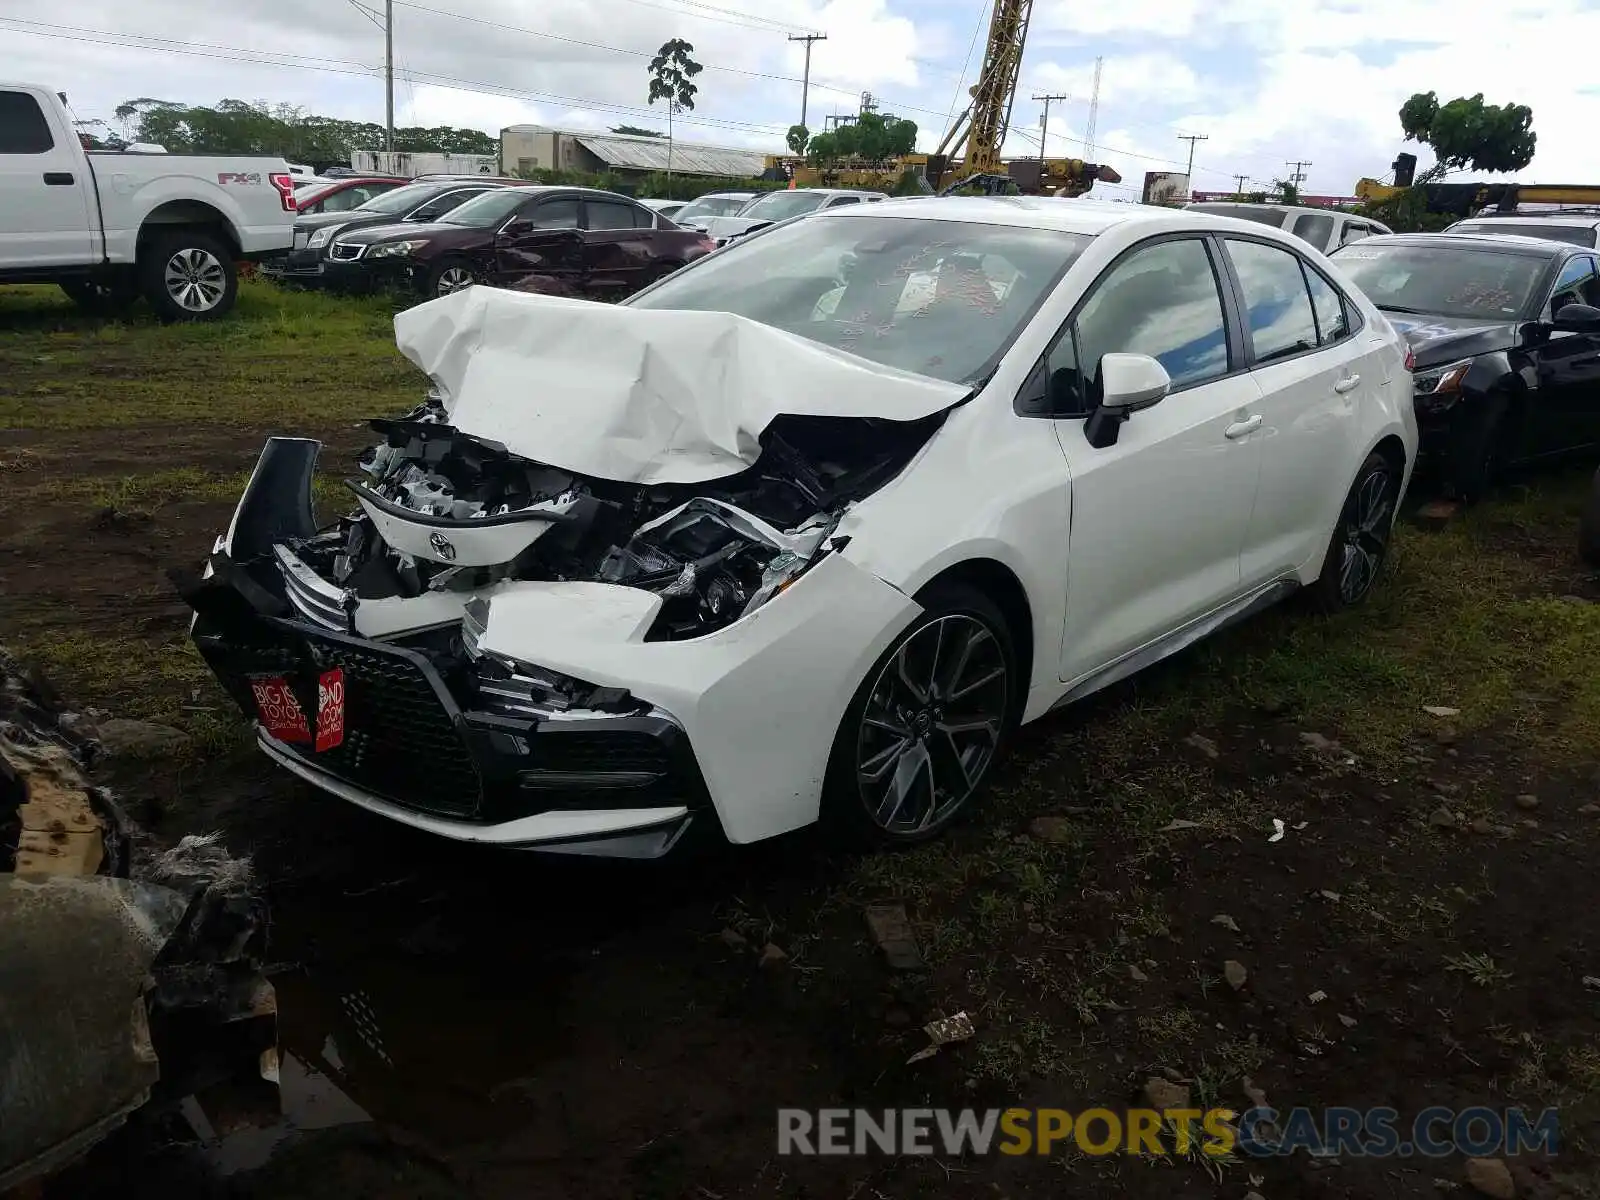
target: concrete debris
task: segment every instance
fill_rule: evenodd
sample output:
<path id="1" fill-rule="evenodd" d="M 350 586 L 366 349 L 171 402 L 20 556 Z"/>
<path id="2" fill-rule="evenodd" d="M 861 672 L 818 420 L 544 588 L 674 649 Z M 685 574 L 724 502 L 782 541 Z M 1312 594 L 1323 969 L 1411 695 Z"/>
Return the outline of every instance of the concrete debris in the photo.
<path id="1" fill-rule="evenodd" d="M 146 721 L 123 718 L 111 718 L 95 726 L 95 737 L 108 757 L 146 758 L 173 754 L 184 750 L 189 744 L 189 737 L 181 731 L 168 726 Z"/>
<path id="2" fill-rule="evenodd" d="M 1044 816 L 1033 819 L 1030 823 L 1029 832 L 1034 838 L 1056 844 L 1069 844 L 1077 840 L 1078 830 L 1074 823 L 1066 818 L 1054 816 Z"/>
<path id="3" fill-rule="evenodd" d="M 1244 987 L 1248 979 L 1248 972 L 1244 965 L 1236 960 L 1227 960 L 1224 964 L 1224 978 L 1233 990 L 1238 991 Z"/>
<path id="4" fill-rule="evenodd" d="M 1540 806 L 1540 802 L 1537 796 L 1532 794 L 1519 794 L 1514 799 L 1514 803 L 1517 808 L 1524 811 L 1536 811 Z"/>
<path id="5" fill-rule="evenodd" d="M 1429 814 L 1428 823 L 1433 827 L 1439 829 L 1455 829 L 1459 823 L 1455 814 L 1444 805 L 1440 805 Z"/>
<path id="6" fill-rule="evenodd" d="M 1470 1186 L 1492 1200 L 1514 1200 L 1517 1189 L 1506 1163 L 1502 1159 L 1468 1158 L 1466 1164 L 1466 1178 Z"/>
<path id="7" fill-rule="evenodd" d="M 789 954 L 774 943 L 768 942 L 764 947 L 760 956 L 759 965 L 764 968 L 778 967 L 788 961 Z"/>
<path id="8" fill-rule="evenodd" d="M 1219 757 L 1219 748 L 1213 740 L 1195 732 L 1184 739 L 1184 743 L 1199 751 L 1207 758 L 1215 760 Z"/>
<path id="9" fill-rule="evenodd" d="M 1429 705 L 1423 707 L 1423 711 L 1428 714 L 1436 717 L 1445 718 L 1460 716 L 1460 709 L 1454 707 Z"/>
<path id="10" fill-rule="evenodd" d="M 47 687 L 0 649 L 0 1064 L 0 1112 L 20 1117 L 0 1122 L 0 1194 L 68 1166 L 144 1105 L 173 1103 L 214 1084 L 267 1088 L 277 1109 L 276 1000 L 260 969 L 268 918 L 248 860 L 231 857 L 216 836 L 190 837 L 149 861 L 134 861 L 130 823 L 107 791 L 92 784 L 86 775 L 98 746 L 85 722 L 64 714 Z"/>
<path id="11" fill-rule="evenodd" d="M 923 1027 L 930 1040 L 930 1045 L 912 1055 L 907 1061 L 907 1066 L 932 1057 L 944 1046 L 967 1041 L 975 1035 L 975 1027 L 969 1015 L 964 1011 L 947 1018 L 937 1018 Z"/>
<path id="12" fill-rule="evenodd" d="M 899 904 L 881 904 L 868 906 L 865 913 L 867 922 L 876 942 L 892 970 L 917 971 L 923 968 L 924 962 L 910 921 L 904 906 Z"/>
<path id="13" fill-rule="evenodd" d="M 1174 819 L 1161 828 L 1160 832 L 1176 832 L 1201 828 L 1201 823 L 1183 819 Z"/>
<path id="14" fill-rule="evenodd" d="M 1240 928 L 1236 921 L 1229 914 L 1217 914 L 1210 919 L 1210 923 L 1226 929 L 1231 932 L 1236 933 L 1240 933 Z"/>
<path id="15" fill-rule="evenodd" d="M 1188 1109 L 1190 1102 L 1190 1089 L 1164 1078 L 1150 1077 L 1143 1086 L 1143 1097 L 1148 1107 L 1161 1111 L 1173 1109 Z"/>

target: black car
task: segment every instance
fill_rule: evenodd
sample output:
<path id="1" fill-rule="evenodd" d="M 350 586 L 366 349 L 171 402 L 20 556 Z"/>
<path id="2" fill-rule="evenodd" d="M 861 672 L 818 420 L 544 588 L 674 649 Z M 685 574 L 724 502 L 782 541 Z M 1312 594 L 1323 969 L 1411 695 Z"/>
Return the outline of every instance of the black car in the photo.
<path id="1" fill-rule="evenodd" d="M 1330 257 L 1404 335 L 1414 355 L 1415 402 L 1424 459 L 1432 459 L 1450 490 L 1465 501 L 1478 498 L 1505 467 L 1600 445 L 1600 272 L 1595 251 L 1556 241 L 1505 235 L 1408 234 L 1366 238 L 1336 250 Z"/>
<path id="2" fill-rule="evenodd" d="M 366 264 L 333 261 L 327 252 L 334 237 L 345 232 L 380 225 L 415 222 L 433 222 L 470 199 L 492 189 L 508 186 L 506 181 L 449 179 L 413 183 L 387 192 L 344 212 L 306 214 L 295 221 L 293 247 L 287 256 L 263 271 L 268 277 L 311 286 L 325 286 L 347 290 L 365 290 L 372 282 Z"/>

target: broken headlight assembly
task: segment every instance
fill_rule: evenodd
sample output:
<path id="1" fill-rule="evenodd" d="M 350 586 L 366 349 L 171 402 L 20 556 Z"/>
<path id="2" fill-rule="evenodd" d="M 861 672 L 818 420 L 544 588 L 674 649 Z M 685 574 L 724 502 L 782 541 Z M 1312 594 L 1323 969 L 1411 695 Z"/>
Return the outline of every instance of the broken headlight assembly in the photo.
<path id="1" fill-rule="evenodd" d="M 1461 385 L 1474 360 L 1468 359 L 1444 365 L 1416 371 L 1413 376 L 1414 395 L 1420 410 L 1432 412 L 1449 408 L 1459 400 Z"/>

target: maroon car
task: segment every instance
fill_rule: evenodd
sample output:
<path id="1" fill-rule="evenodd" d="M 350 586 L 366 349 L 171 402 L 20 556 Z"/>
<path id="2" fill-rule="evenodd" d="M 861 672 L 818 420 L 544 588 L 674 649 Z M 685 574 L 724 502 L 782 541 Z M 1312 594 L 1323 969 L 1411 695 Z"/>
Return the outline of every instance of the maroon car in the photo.
<path id="1" fill-rule="evenodd" d="M 322 182 L 306 186 L 296 192 L 297 212 L 303 215 L 348 211 L 376 197 L 406 184 L 408 180 L 398 177 L 374 176 L 356 176 Z"/>
<path id="2" fill-rule="evenodd" d="M 374 277 L 409 286 L 430 297 L 447 294 L 476 282 L 600 298 L 621 298 L 713 250 L 715 244 L 700 232 L 682 229 L 626 196 L 599 190 L 553 186 L 500 187 L 468 201 L 433 223 L 373 226 L 338 234 L 328 246 L 333 262 L 362 262 Z"/>

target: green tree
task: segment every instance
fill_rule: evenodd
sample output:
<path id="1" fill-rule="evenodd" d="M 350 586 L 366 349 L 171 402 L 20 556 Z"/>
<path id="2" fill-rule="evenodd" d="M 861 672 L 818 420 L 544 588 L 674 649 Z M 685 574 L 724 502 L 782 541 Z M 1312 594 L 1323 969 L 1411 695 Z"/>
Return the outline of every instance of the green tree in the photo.
<path id="1" fill-rule="evenodd" d="M 625 124 L 610 128 L 610 132 L 616 134 L 659 138 L 664 136 L 661 131 Z"/>
<path id="2" fill-rule="evenodd" d="M 692 58 L 694 46 L 681 38 L 673 38 L 663 44 L 647 66 L 650 77 L 648 103 L 654 105 L 658 99 L 665 102 L 669 118 L 668 177 L 670 181 L 672 170 L 672 119 L 675 112 L 694 109 L 698 88 L 692 79 L 703 70 L 703 66 Z"/>
<path id="3" fill-rule="evenodd" d="M 1486 104 L 1482 93 L 1457 98 L 1442 105 L 1433 91 L 1413 94 L 1398 111 L 1405 138 L 1428 146 L 1436 154 L 1436 166 L 1424 174 L 1424 182 L 1450 170 L 1468 167 L 1477 171 L 1501 173 L 1517 171 L 1529 165 L 1534 156 L 1537 138 L 1532 129 L 1532 110 L 1526 105 L 1507 104 L 1498 106 Z"/>
<path id="4" fill-rule="evenodd" d="M 806 126 L 802 124 L 795 124 L 790 127 L 786 136 L 786 143 L 791 152 L 801 156 L 805 155 L 810 135 Z"/>
<path id="5" fill-rule="evenodd" d="M 812 136 L 808 141 L 805 153 L 808 162 L 814 165 L 827 165 L 837 161 L 843 156 L 838 143 L 837 131 L 826 131 Z"/>

